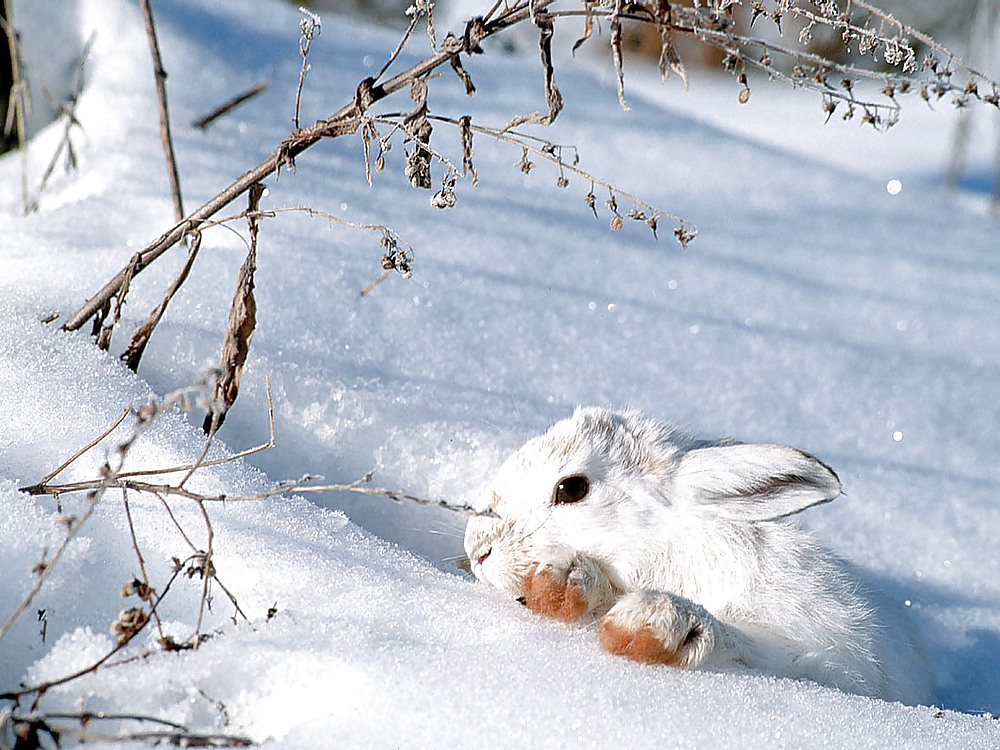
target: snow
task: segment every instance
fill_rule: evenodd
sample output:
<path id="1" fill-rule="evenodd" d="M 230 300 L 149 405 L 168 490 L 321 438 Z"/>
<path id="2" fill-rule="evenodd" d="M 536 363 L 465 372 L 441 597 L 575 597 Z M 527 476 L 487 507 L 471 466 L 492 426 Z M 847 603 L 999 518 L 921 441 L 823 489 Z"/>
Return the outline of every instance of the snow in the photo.
<path id="1" fill-rule="evenodd" d="M 973 196 L 946 201 L 934 188 L 953 120 L 911 104 L 896 131 L 874 137 L 853 124 L 823 123 L 818 101 L 758 82 L 743 109 L 734 82 L 697 75 L 688 92 L 634 63 L 627 69 L 628 113 L 619 110 L 613 78 L 592 53 L 573 62 L 563 48 L 556 71 L 567 109 L 542 137 L 580 147 L 583 168 L 652 204 L 697 223 L 701 234 L 687 251 L 635 221 L 613 234 L 598 190 L 599 222 L 584 204 L 585 180 L 558 191 L 556 170 L 540 161 L 530 176 L 516 169 L 520 149 L 475 136 L 478 187 L 459 182 L 457 206 L 443 213 L 405 183 L 400 142 L 368 188 L 360 138 L 318 144 L 269 187 L 264 208 L 307 205 L 352 221 L 388 223 L 414 245 L 414 278 L 391 277 L 364 298 L 358 292 L 380 272 L 379 236 L 295 212 L 262 222 L 257 277 L 258 323 L 239 398 L 220 434 L 217 456 L 268 442 L 266 377 L 274 396 L 276 447 L 200 471 L 197 488 L 237 496 L 310 472 L 346 484 L 377 468 L 375 483 L 457 505 L 470 502 L 508 453 L 580 404 L 633 406 L 701 433 L 802 446 L 837 469 L 845 496 L 803 515 L 802 522 L 912 613 L 938 674 L 936 706 L 908 708 L 760 674 L 689 672 L 633 664 L 601 652 L 590 629 L 547 623 L 458 570 L 464 515 L 443 509 L 343 492 L 210 504 L 216 570 L 249 619 L 241 620 L 217 587 L 203 629 L 213 636 L 196 651 L 162 652 L 150 626 L 123 654 L 151 653 L 47 691 L 40 710 L 146 714 L 287 749 L 323 746 L 408 747 L 996 747 L 1000 738 L 1000 602 L 1000 431 L 1000 271 L 995 224 Z M 136 252 L 173 224 L 141 16 L 135 4 L 117 0 L 80 0 L 49 28 L 76 51 L 97 30 L 79 110 L 79 173 L 56 174 L 33 215 L 21 217 L 18 155 L 0 159 L 1 196 L 0 436 L 0 617 L 7 619 L 34 583 L 33 567 L 65 538 L 59 516 L 84 512 L 83 496 L 34 497 L 21 493 L 110 426 L 127 407 L 190 385 L 217 359 L 237 272 L 246 251 L 243 223 L 206 231 L 201 256 L 152 339 L 137 376 L 116 359 L 185 259 L 179 247 L 137 277 L 108 355 L 42 318 L 72 312 Z M 298 13 L 282 4 L 181 0 L 156 7 L 186 205 L 191 210 L 266 156 L 290 129 L 298 70 Z M 0 642 L 0 691 L 66 674 L 108 653 L 110 623 L 137 600 L 120 598 L 120 587 L 140 572 L 119 493 L 105 495 L 29 608 Z M 508 56 L 496 45 L 465 63 L 479 91 L 471 100 L 451 72 L 431 83 L 431 109 L 496 125 L 543 106 L 541 73 L 533 54 Z M 314 47 L 301 110 L 306 123 L 340 107 L 395 46 L 395 36 L 329 16 Z M 155 588 L 191 550 L 154 496 L 128 494 L 137 542 Z M 191 461 L 201 448 L 200 415 L 168 411 L 158 418 L 129 455 L 127 468 L 166 468 Z M 163 602 L 164 630 L 180 640 L 194 632 L 202 581 L 181 576 Z M 200 133 L 187 123 L 261 78 L 270 83 L 266 93 Z M 33 187 L 57 145 L 61 125 L 40 130 L 29 151 Z M 129 422 L 58 479 L 90 480 Z M 175 499 L 170 508 L 197 548 L 207 543 L 198 507 Z M 460 161 L 457 135 L 438 124 L 434 147 Z M 403 56 L 413 62 L 427 47 L 418 37 Z M 989 150 L 976 147 L 973 168 L 988 168 Z M 402 91 L 382 111 L 411 107 Z"/>

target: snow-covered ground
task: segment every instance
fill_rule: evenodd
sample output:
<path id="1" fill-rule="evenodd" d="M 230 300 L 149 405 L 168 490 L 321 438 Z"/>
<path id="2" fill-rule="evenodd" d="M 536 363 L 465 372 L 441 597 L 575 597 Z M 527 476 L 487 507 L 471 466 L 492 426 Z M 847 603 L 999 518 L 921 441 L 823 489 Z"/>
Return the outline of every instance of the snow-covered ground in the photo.
<path id="1" fill-rule="evenodd" d="M 529 176 L 515 168 L 521 151 L 476 136 L 477 188 L 460 181 L 456 207 L 442 213 L 404 180 L 399 142 L 369 189 L 357 136 L 317 145 L 269 187 L 264 208 L 307 205 L 357 222 L 382 221 L 415 246 L 414 278 L 392 277 L 363 298 L 358 291 L 380 272 L 379 236 L 292 212 L 262 223 L 256 285 L 259 318 L 239 400 L 219 435 L 229 451 L 268 441 L 266 377 L 273 393 L 277 447 L 195 475 L 203 490 L 240 495 L 308 472 L 345 484 L 377 467 L 376 484 L 455 504 L 469 503 L 510 450 L 580 404 L 631 406 L 703 433 L 802 446 L 838 470 L 846 494 L 800 520 L 911 613 L 938 674 L 936 706 L 909 708 L 759 674 L 690 672 L 637 665 L 601 652 L 591 631 L 542 620 L 460 573 L 462 514 L 383 498 L 333 493 L 211 505 L 216 570 L 249 619 L 239 619 L 218 587 L 204 628 L 214 636 L 197 651 L 157 652 L 152 626 L 123 655 L 154 652 L 47 691 L 41 710 L 144 714 L 285 747 L 996 747 L 1000 740 L 1000 604 L 1000 266 L 997 225 L 970 200 L 945 201 L 933 187 L 953 122 L 948 112 L 926 113 L 913 101 L 898 129 L 881 136 L 823 118 L 814 98 L 757 83 L 747 108 L 738 106 L 733 80 L 696 77 L 691 92 L 631 65 L 626 113 L 619 108 L 613 79 L 563 53 L 556 74 L 567 108 L 544 137 L 580 148 L 583 167 L 646 201 L 699 224 L 700 235 L 687 251 L 635 221 L 616 234 L 589 213 L 583 179 L 556 190 L 556 171 L 541 161 Z M 109 354 L 97 352 L 85 331 L 68 334 L 41 320 L 56 310 L 66 317 L 139 250 L 173 223 L 142 20 L 135 2 L 79 0 L 47 29 L 75 50 L 97 31 L 79 111 L 78 174 L 56 176 L 30 217 L 21 217 L 18 156 L 0 159 L 0 390 L 0 619 L 6 620 L 33 584 L 35 566 L 65 535 L 58 517 L 84 511 L 82 496 L 30 497 L 16 488 L 38 481 L 112 423 L 125 407 L 191 384 L 217 357 L 245 243 L 243 222 L 206 231 L 201 255 L 150 344 L 136 377 L 116 357 L 180 268 L 185 252 L 178 247 L 136 279 Z M 270 152 L 290 128 L 298 70 L 298 18 L 294 9 L 266 2 L 156 3 L 186 206 L 196 207 Z M 120 494 L 107 494 L 27 611 L 0 642 L 0 692 L 64 675 L 95 661 L 113 645 L 107 626 L 125 606 L 119 588 L 140 573 Z M 506 56 L 497 46 L 465 63 L 479 90 L 471 100 L 450 71 L 431 84 L 431 109 L 495 124 L 544 106 L 537 60 Z M 340 107 L 396 46 L 394 36 L 328 17 L 314 46 L 302 107 L 306 123 Z M 137 541 L 153 586 L 160 589 L 190 549 L 155 497 L 129 495 Z M 200 417 L 167 412 L 129 454 L 129 467 L 166 468 L 194 459 L 201 444 Z M 164 628 L 180 640 L 195 628 L 201 581 L 181 576 L 163 603 Z M 261 78 L 271 85 L 266 93 L 201 133 L 187 123 Z M 62 126 L 49 126 L 34 139 L 29 159 L 34 186 L 55 148 Z M 170 506 L 197 548 L 207 543 L 197 506 L 175 499 Z M 66 480 L 92 479 L 105 455 L 101 446 L 64 473 Z M 437 125 L 435 146 L 460 161 L 457 134 Z M 987 169 L 990 150 L 976 146 L 973 168 Z M 383 111 L 412 106 L 401 91 Z M 402 63 L 427 50 L 417 38 Z"/>

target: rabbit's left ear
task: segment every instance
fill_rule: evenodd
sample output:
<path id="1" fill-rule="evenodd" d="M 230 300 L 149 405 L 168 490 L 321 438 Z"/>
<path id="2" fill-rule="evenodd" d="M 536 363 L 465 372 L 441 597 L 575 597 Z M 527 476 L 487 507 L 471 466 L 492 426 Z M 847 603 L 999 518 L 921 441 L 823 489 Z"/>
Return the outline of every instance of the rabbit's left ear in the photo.
<path id="1" fill-rule="evenodd" d="M 672 498 L 681 504 L 685 503 L 711 510 L 725 517 L 746 521 L 760 521 L 773 520 L 797 513 L 811 506 L 832 500 L 840 493 L 841 485 L 835 473 L 811 455 L 793 448 L 774 445 L 738 444 L 698 448 L 684 454 L 675 470 Z"/>

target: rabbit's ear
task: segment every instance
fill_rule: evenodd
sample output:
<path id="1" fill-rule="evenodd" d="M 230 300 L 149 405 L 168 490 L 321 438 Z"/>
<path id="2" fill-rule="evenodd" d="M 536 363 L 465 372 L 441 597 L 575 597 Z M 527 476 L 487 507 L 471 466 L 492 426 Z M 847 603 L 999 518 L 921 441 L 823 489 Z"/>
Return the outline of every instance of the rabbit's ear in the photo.
<path id="1" fill-rule="evenodd" d="M 683 455 L 674 474 L 673 495 L 677 501 L 712 510 L 725 517 L 746 521 L 774 520 L 797 513 L 811 506 L 832 500 L 840 493 L 840 481 L 834 472 L 808 453 L 791 448 L 774 445 L 735 444 L 694 449 Z"/>

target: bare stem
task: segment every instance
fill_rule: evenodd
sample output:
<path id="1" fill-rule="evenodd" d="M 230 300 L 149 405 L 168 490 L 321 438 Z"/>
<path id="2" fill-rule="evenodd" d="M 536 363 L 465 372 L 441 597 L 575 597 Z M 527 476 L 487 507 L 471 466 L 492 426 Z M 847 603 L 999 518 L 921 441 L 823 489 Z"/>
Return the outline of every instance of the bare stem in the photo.
<path id="1" fill-rule="evenodd" d="M 143 583 L 148 591 L 152 591 L 145 565 L 145 561 L 139 547 L 132 516 L 127 492 L 127 489 L 122 488 L 122 499 L 134 552 L 135 552 L 143 579 Z M 153 612 L 161 640 L 164 638 L 162 623 L 158 612 L 154 608 Z"/>
<path id="2" fill-rule="evenodd" d="M 149 0 L 140 0 L 154 69 L 160 122 L 160 133 L 167 166 L 168 175 L 175 211 L 175 219 L 179 222 L 185 216 L 181 194 L 179 173 L 175 156 L 170 128 L 169 114 L 165 84 L 167 76 L 163 66 L 156 34 L 153 16 Z"/>
<path id="3" fill-rule="evenodd" d="M 267 83 L 262 81 L 257 83 L 252 87 L 236 96 L 205 115 L 197 119 L 192 123 L 193 127 L 204 130 L 213 122 L 217 119 L 233 110 L 245 102 L 261 93 L 267 89 Z"/>
<path id="4" fill-rule="evenodd" d="M 30 212 L 30 204 L 28 188 L 28 176 L 26 130 L 25 117 L 30 106 L 27 85 L 21 78 L 20 72 L 21 62 L 20 48 L 14 21 L 12 1 L 4 0 L 5 20 L 0 19 L 4 24 L 12 67 L 12 85 L 9 94 L 9 107 L 13 113 L 21 164 L 21 178 L 22 206 L 25 216 Z"/>
<path id="5" fill-rule="evenodd" d="M 302 19 L 300 23 L 301 36 L 300 41 L 300 53 L 302 60 L 299 79 L 296 91 L 295 105 L 293 121 L 295 131 L 299 130 L 299 119 L 301 96 L 306 74 L 309 68 L 308 58 L 312 40 L 321 33 L 321 24 L 319 16 L 304 8 L 300 8 L 301 12 L 305 14 L 306 18 Z"/>

